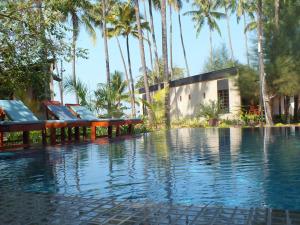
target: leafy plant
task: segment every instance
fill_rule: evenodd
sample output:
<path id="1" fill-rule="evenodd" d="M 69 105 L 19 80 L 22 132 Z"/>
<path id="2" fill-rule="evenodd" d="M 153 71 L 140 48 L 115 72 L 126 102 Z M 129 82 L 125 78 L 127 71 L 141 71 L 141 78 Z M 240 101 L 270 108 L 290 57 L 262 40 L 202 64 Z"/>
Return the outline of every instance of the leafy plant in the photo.
<path id="1" fill-rule="evenodd" d="M 210 100 L 209 103 L 200 104 L 200 106 L 198 114 L 199 117 L 204 117 L 208 120 L 213 119 L 217 119 L 217 121 L 220 117 L 221 112 L 222 114 L 222 110 L 219 103 L 216 101 L 214 101 Z"/>

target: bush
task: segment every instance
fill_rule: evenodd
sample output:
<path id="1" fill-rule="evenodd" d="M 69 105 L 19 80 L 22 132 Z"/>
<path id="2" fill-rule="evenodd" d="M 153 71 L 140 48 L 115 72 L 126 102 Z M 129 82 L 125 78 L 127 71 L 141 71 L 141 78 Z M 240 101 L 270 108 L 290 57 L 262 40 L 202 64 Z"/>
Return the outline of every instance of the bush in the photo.
<path id="1" fill-rule="evenodd" d="M 207 120 L 214 119 L 219 119 L 222 112 L 221 107 L 220 109 L 220 104 L 218 102 L 210 100 L 209 103 L 201 104 L 200 103 L 200 108 L 198 114 L 198 116 L 206 118 Z"/>

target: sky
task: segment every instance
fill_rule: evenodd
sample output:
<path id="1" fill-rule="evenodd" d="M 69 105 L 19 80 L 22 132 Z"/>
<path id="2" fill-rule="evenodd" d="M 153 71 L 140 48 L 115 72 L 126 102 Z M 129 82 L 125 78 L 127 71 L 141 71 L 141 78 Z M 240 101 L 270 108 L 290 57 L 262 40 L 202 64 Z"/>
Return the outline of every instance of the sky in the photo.
<path id="1" fill-rule="evenodd" d="M 90 91 L 95 90 L 98 83 L 106 83 L 104 44 L 99 30 L 97 30 L 97 40 L 94 44 L 83 27 L 80 32 L 77 45 L 78 47 L 88 49 L 88 59 L 77 59 L 76 64 L 76 74 L 88 87 Z M 191 76 L 201 73 L 204 64 L 209 58 L 209 31 L 207 26 L 205 25 L 197 37 L 193 22 L 190 16 L 186 16 L 182 15 L 182 21 L 183 35 Z M 231 32 L 234 55 L 237 60 L 242 63 L 246 63 L 246 59 L 243 28 L 243 23 L 237 24 L 236 18 L 233 14 L 230 20 Z M 180 35 L 178 23 L 178 16 L 177 12 L 173 12 L 173 65 L 185 68 L 183 53 L 180 40 Z M 135 80 L 141 75 L 139 68 L 141 67 L 139 46 L 138 39 L 130 38 L 130 48 L 133 75 Z M 116 70 L 120 71 L 124 71 L 117 43 L 114 39 L 110 39 L 108 45 L 109 45 L 110 67 L 111 72 Z M 218 48 L 224 43 L 229 50 L 227 28 L 225 18 L 218 22 L 222 33 L 220 37 L 217 32 L 213 32 L 213 45 L 214 49 Z M 161 17 L 159 13 L 155 11 L 154 18 L 155 33 L 158 47 L 159 56 L 162 56 L 161 43 Z M 64 62 L 63 66 L 65 70 L 64 77 L 70 76 L 72 73 L 71 63 Z M 64 99 L 64 103 L 75 103 L 75 98 L 73 94 L 65 94 Z M 147 67 L 151 68 L 148 46 L 144 41 Z M 126 47 L 124 38 L 120 37 L 123 53 L 126 57 Z M 191 4 L 185 4 L 182 10 L 182 14 L 192 9 Z M 58 85 L 56 82 L 55 87 L 55 99 L 60 100 Z M 143 1 L 141 1 L 140 8 L 140 13 L 144 12 L 144 8 Z M 169 20 L 169 14 L 167 14 L 167 24 Z M 169 43 L 169 35 L 168 37 L 168 45 Z"/>

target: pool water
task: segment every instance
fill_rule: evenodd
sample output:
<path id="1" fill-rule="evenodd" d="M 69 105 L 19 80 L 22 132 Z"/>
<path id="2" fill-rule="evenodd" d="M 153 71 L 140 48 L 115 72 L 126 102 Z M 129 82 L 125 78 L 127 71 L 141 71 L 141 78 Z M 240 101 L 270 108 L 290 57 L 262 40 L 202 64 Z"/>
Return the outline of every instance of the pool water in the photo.
<path id="1" fill-rule="evenodd" d="M 16 154 L 9 157 L 0 157 L 0 195 L 8 191 L 55 193 L 75 196 L 100 198 L 105 197 L 114 197 L 120 199 L 130 199 L 147 200 L 158 202 L 201 205 L 205 204 L 220 205 L 228 207 L 240 206 L 245 208 L 256 207 L 270 207 L 280 209 L 300 210 L 300 127 L 286 128 L 242 129 L 238 128 L 222 129 L 174 129 L 170 131 L 155 132 L 128 139 L 107 144 L 84 144 L 49 147 L 45 150 L 32 151 L 28 153 Z"/>

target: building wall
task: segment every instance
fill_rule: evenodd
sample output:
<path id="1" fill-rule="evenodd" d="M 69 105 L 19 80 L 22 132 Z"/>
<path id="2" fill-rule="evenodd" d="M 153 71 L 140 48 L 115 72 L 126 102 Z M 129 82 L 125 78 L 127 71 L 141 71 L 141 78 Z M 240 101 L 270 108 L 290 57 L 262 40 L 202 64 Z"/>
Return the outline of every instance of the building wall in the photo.
<path id="1" fill-rule="evenodd" d="M 285 105 L 285 100 L 284 102 L 285 97 L 283 96 L 277 96 L 272 99 L 272 111 L 273 115 L 278 115 L 282 114 L 283 115 L 285 111 L 284 107 Z M 289 114 L 293 116 L 294 114 L 294 109 L 297 104 L 295 102 L 295 98 L 293 97 L 289 97 Z M 300 105 L 300 98 L 298 98 L 298 108 Z"/>
<path id="2" fill-rule="evenodd" d="M 198 114 L 200 104 L 207 103 L 218 100 L 218 80 L 212 80 L 208 81 L 190 84 L 172 88 L 170 90 L 171 120 L 182 118 L 194 117 Z M 241 105 L 241 101 L 240 94 L 238 88 L 234 84 L 234 80 L 228 79 L 229 101 L 229 113 L 222 116 L 224 118 L 232 118 L 240 111 Z"/>

